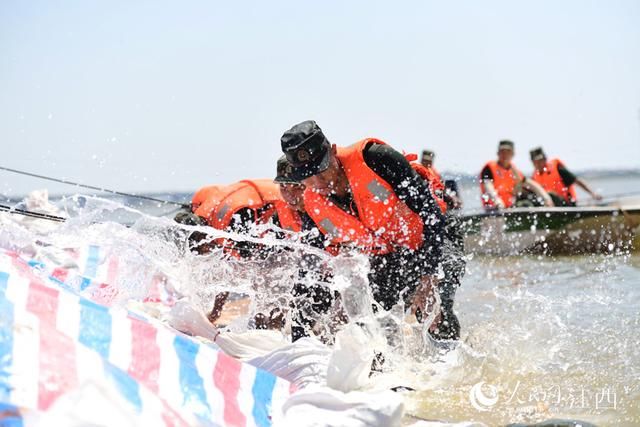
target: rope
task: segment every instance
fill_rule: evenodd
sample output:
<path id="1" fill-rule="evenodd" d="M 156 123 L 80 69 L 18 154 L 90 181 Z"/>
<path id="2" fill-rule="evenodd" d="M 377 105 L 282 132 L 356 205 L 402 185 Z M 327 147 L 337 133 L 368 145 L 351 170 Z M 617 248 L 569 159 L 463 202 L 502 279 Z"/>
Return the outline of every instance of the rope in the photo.
<path id="1" fill-rule="evenodd" d="M 25 216 L 30 217 L 48 220 L 58 222 L 63 222 L 67 219 L 58 216 L 41 213 L 25 210 L 13 208 L 9 206 L 4 205 L 0 205 L 0 212 L 6 212 L 12 214 L 17 214 Z"/>
<path id="2" fill-rule="evenodd" d="M 147 200 L 166 204 L 170 204 L 179 206 L 182 208 L 190 208 L 190 205 L 178 202 L 164 200 L 148 196 L 132 194 L 90 185 L 83 184 L 63 179 L 55 178 L 28 172 L 0 166 L 0 170 L 41 179 L 66 184 L 98 191 L 123 196 Z"/>

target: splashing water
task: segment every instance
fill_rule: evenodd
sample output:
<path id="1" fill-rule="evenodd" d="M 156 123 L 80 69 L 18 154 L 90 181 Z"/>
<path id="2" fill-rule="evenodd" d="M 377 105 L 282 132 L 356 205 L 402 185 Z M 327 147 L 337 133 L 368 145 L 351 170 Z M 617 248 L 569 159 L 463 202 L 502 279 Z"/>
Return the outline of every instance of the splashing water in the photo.
<path id="1" fill-rule="evenodd" d="M 371 351 L 384 354 L 383 372 L 372 377 L 370 388 L 379 389 L 402 385 L 418 390 L 406 394 L 407 412 L 416 417 L 449 421 L 476 420 L 492 425 L 518 421 L 532 422 L 557 417 L 582 419 L 602 425 L 632 425 L 640 423 L 640 351 L 638 344 L 640 293 L 640 257 L 636 255 L 565 257 L 473 258 L 454 305 L 463 328 L 462 342 L 445 346 L 426 340 L 423 328 L 406 318 L 402 305 L 387 313 L 374 314 L 368 282 L 368 262 L 364 256 L 350 255 L 331 257 L 294 241 L 284 241 L 269 237 L 260 239 L 176 224 L 170 219 L 150 216 L 103 198 L 74 197 L 57 204 L 70 218 L 66 223 L 35 231 L 19 220 L 3 218 L 0 240 L 2 246 L 30 253 L 35 259 L 72 262 L 61 248 L 75 248 L 90 245 L 106 248 L 120 260 L 117 273 L 110 282 L 113 288 L 106 296 L 101 289 L 86 289 L 89 295 L 123 307 L 136 303 L 165 321 L 175 300 L 186 301 L 196 311 L 207 314 L 217 293 L 229 291 L 250 304 L 228 324 L 229 329 L 239 332 L 251 327 L 254 314 L 279 308 L 287 312 L 291 299 L 291 289 L 296 280 L 317 281 L 312 274 L 299 279 L 300 260 L 309 255 L 334 274 L 328 284 L 342 295 L 338 305 L 318 322 L 326 331 L 335 332 L 335 311 L 347 312 L 350 326 L 361 328 L 367 336 Z M 213 238 L 244 240 L 282 248 L 256 260 L 237 260 L 218 250 L 202 257 L 188 251 L 187 236 L 194 230 L 209 232 Z M 154 282 L 160 285 L 159 298 L 152 300 Z"/>
<path id="2" fill-rule="evenodd" d="M 594 256 L 551 258 L 530 257 L 512 258 L 477 258 L 472 261 L 457 298 L 456 309 L 460 316 L 463 330 L 463 343 L 458 349 L 457 358 L 450 357 L 438 366 L 428 365 L 437 375 L 425 375 L 426 390 L 411 397 L 410 412 L 423 417 L 452 420 L 473 419 L 492 425 L 539 421 L 551 418 L 570 418 L 590 421 L 599 425 L 637 425 L 640 420 L 640 349 L 638 345 L 640 318 L 637 307 L 640 302 L 640 257 L 635 254 L 623 256 Z M 488 398 L 484 406 L 471 396 L 475 393 Z"/>

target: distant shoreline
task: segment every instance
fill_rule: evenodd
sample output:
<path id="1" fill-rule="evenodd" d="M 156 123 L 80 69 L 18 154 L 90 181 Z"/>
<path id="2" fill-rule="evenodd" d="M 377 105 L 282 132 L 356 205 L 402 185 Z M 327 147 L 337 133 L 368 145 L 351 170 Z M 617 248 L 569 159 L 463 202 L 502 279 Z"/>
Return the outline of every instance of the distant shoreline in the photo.
<path id="1" fill-rule="evenodd" d="M 600 179 L 631 178 L 640 178 L 640 168 L 632 168 L 630 169 L 592 169 L 572 171 L 578 176 L 587 179 Z M 446 179 L 454 179 L 457 181 L 468 182 L 477 180 L 477 175 L 464 172 L 458 172 L 446 170 L 440 174 Z M 530 175 L 532 171 L 522 171 L 526 176 Z"/>
<path id="2" fill-rule="evenodd" d="M 597 179 L 640 178 L 640 168 L 634 168 L 630 169 L 592 169 L 575 171 L 575 174 L 586 179 Z M 180 189 L 182 190 L 155 192 L 129 192 L 132 194 L 153 197 L 169 201 L 188 203 L 194 193 L 199 187 L 188 190 Z M 477 175 L 466 173 L 445 170 L 441 174 L 444 179 L 452 179 L 464 184 L 476 183 Z M 89 196 L 97 196 L 109 199 L 128 198 L 124 196 L 116 196 L 106 193 L 95 192 L 91 193 L 86 193 L 79 191 L 72 191 L 64 193 L 49 194 L 49 199 L 54 200 L 79 194 Z M 18 202 L 24 199 L 29 193 L 19 195 L 15 195 L 8 197 L 4 195 L 0 195 L 0 200 L 7 202 Z M 212 184 L 203 182 L 201 186 Z M 43 187 L 34 187 L 34 191 Z M 524 174 L 529 175 L 530 171 Z"/>

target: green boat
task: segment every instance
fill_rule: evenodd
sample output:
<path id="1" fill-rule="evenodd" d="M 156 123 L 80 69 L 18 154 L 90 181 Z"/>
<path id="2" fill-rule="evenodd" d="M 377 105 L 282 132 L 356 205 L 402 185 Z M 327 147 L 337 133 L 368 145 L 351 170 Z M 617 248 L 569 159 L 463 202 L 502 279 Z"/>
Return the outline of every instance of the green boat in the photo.
<path id="1" fill-rule="evenodd" d="M 593 253 L 609 253 L 640 249 L 640 197 L 617 200 L 613 202 L 597 206 L 516 208 L 500 211 L 486 211 L 462 215 L 466 252 L 472 254 L 501 256 L 527 253 L 557 255 L 567 255 Z"/>

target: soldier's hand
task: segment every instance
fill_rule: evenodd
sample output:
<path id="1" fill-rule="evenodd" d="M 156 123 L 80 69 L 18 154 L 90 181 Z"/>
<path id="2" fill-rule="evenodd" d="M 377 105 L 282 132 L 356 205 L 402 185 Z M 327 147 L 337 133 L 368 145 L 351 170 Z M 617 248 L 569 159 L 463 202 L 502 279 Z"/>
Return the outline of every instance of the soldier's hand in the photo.
<path id="1" fill-rule="evenodd" d="M 222 313 L 225 304 L 229 296 L 229 292 L 224 291 L 219 293 L 215 296 L 214 303 L 213 307 L 211 311 L 207 316 L 210 322 L 213 324 L 219 319 Z"/>
<path id="2" fill-rule="evenodd" d="M 435 295 L 437 284 L 437 278 L 434 276 L 423 276 L 420 283 L 413 296 L 412 303 L 410 308 L 411 314 L 415 315 L 419 312 L 421 313 L 423 319 L 429 316 L 428 314 L 432 313 L 435 308 L 435 304 L 436 300 Z"/>

